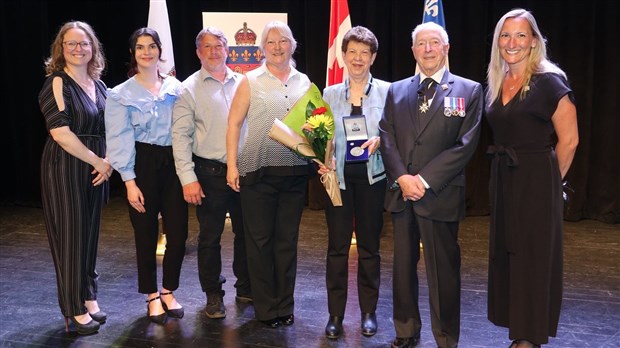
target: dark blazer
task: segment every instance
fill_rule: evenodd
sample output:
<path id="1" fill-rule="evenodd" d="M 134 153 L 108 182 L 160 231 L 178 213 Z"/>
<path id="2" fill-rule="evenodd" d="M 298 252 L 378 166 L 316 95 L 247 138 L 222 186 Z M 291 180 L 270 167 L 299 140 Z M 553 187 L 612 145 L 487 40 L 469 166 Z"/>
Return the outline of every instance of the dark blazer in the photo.
<path id="1" fill-rule="evenodd" d="M 481 118 L 483 110 L 483 95 L 482 86 L 478 83 L 455 75 L 446 70 L 434 96 L 429 110 L 423 114 L 418 110 L 417 92 L 420 81 L 419 74 L 392 84 L 389 89 L 382 119 L 379 124 L 381 141 L 380 146 L 388 178 L 388 187 L 403 174 L 420 174 L 430 187 L 422 199 L 413 203 L 415 214 L 438 221 L 459 221 L 465 216 L 465 167 L 475 151 L 479 139 Z M 465 115 L 461 117 L 457 115 L 448 117 L 444 115 L 444 97 L 453 97 L 464 98 L 465 106 Z M 399 212 L 405 209 L 401 189 L 387 191 L 385 203 L 385 209 L 391 212 Z"/>

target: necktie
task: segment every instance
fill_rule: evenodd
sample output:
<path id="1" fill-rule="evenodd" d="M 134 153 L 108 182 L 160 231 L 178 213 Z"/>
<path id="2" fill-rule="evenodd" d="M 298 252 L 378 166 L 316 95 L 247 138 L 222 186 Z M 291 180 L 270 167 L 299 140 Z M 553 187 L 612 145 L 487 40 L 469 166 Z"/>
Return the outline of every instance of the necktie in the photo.
<path id="1" fill-rule="evenodd" d="M 419 109 L 421 113 L 425 113 L 429 109 L 430 105 L 429 104 L 429 100 L 432 99 L 436 89 L 437 83 L 431 78 L 425 78 L 422 83 L 419 87 L 417 92 L 418 94 L 418 99 Z"/>

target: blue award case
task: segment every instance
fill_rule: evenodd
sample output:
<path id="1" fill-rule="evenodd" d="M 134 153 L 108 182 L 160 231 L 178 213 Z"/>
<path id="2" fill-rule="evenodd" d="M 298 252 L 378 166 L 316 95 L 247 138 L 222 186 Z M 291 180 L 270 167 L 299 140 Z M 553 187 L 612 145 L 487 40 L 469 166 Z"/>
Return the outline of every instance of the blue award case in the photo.
<path id="1" fill-rule="evenodd" d="M 368 136 L 366 124 L 366 120 L 364 115 L 356 115 L 352 116 L 346 116 L 342 118 L 345 132 L 346 142 L 346 153 L 345 162 L 363 162 L 368 161 L 369 154 L 367 148 L 362 149 L 360 146 L 368 140 Z"/>

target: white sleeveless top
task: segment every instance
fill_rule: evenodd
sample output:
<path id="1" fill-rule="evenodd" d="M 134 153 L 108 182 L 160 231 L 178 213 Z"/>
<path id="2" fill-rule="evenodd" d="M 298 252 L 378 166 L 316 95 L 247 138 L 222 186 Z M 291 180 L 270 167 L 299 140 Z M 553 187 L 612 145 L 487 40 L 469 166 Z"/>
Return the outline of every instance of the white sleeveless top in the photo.
<path id="1" fill-rule="evenodd" d="M 266 167 L 306 166 L 309 160 L 301 158 L 283 145 L 269 137 L 268 133 L 272 126 L 275 118 L 282 120 L 296 101 L 304 95 L 311 85 L 308 77 L 292 67 L 287 82 L 283 83 L 276 77 L 270 73 L 264 64 L 262 66 L 246 74 L 249 84 L 251 93 L 249 110 L 246 118 L 247 136 L 245 143 L 238 157 L 238 168 L 240 176 L 244 177 L 249 173 L 257 172 Z"/>

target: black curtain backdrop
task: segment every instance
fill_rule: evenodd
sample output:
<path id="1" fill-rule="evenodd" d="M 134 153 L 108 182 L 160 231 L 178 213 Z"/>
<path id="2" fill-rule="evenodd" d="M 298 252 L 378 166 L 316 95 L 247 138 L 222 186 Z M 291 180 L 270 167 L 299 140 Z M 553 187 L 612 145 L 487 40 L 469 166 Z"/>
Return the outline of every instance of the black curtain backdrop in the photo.
<path id="1" fill-rule="evenodd" d="M 451 72 L 484 83 L 493 29 L 498 19 L 511 8 L 520 7 L 532 10 L 547 40 L 550 57 L 566 71 L 575 94 L 579 121 L 580 142 L 573 165 L 567 177 L 575 191 L 566 209 L 566 220 L 594 219 L 610 223 L 620 223 L 620 148 L 617 137 L 620 133 L 617 103 L 619 78 L 616 51 L 619 11 L 613 0 L 443 0 L 446 25 L 451 43 L 449 59 Z M 43 60 L 49 55 L 49 47 L 59 27 L 68 20 L 84 20 L 93 26 L 104 46 L 108 67 L 102 79 L 110 88 L 125 80 L 129 35 L 136 29 L 147 24 L 149 0 L 3 0 L 0 6 L 0 61 L 2 68 L 2 104 L 4 108 L 2 141 L 3 157 L 0 204 L 40 205 L 39 162 L 46 134 L 43 118 L 38 107 L 37 97 L 44 80 Z M 330 0 L 168 0 L 177 76 L 181 81 L 200 67 L 195 52 L 194 39 L 202 24 L 201 12 L 284 12 L 288 14 L 288 21 L 299 44 L 295 57 L 299 70 L 304 71 L 319 88 L 324 88 L 330 4 Z M 376 34 L 380 44 L 377 58 L 371 71 L 375 77 L 389 81 L 402 79 L 414 74 L 410 32 L 422 20 L 423 0 L 348 0 L 352 24 L 366 26 Z M 468 166 L 467 200 L 469 215 L 488 215 L 488 196 L 489 163 L 484 154 L 492 136 L 485 122 L 478 152 Z M 120 179 L 115 174 L 113 185 L 120 186 Z M 260 33 L 263 28 L 252 28 Z"/>

